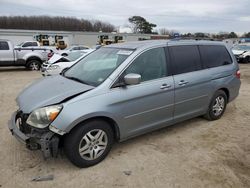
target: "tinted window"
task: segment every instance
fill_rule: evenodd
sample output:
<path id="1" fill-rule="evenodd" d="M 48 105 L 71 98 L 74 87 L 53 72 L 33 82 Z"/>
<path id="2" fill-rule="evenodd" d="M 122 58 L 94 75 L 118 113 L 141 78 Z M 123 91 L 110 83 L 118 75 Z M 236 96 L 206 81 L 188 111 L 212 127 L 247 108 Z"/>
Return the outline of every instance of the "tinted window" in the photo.
<path id="1" fill-rule="evenodd" d="M 224 65 L 231 64 L 232 62 L 232 60 L 227 50 L 224 46 L 217 46 L 205 45 L 207 46 L 202 46 L 198 47 L 200 48 L 201 57 L 205 67 L 209 68 L 216 67 Z"/>
<path id="2" fill-rule="evenodd" d="M 38 46 L 37 42 L 32 42 L 32 46 Z"/>
<path id="3" fill-rule="evenodd" d="M 199 51 L 197 46 L 172 46 L 174 47 L 169 47 L 172 61 L 173 63 L 173 68 L 174 74 L 178 74 L 190 72 L 199 70 L 203 67 L 201 67 Z"/>
<path id="4" fill-rule="evenodd" d="M 24 43 L 22 47 L 27 47 L 32 46 L 32 43 L 31 42 L 27 42 L 25 43 Z"/>
<path id="5" fill-rule="evenodd" d="M 0 50 L 9 50 L 9 48 L 8 43 L 4 41 L 0 41 Z"/>
<path id="6" fill-rule="evenodd" d="M 39 45 L 35 42 L 28 42 L 24 43 L 22 47 L 28 47 L 33 46 L 37 46 Z"/>
<path id="7" fill-rule="evenodd" d="M 164 77 L 167 75 L 166 64 L 166 58 L 164 48 L 156 48 L 147 51 L 143 53 L 138 57 L 135 60 L 127 69 L 125 72 L 125 74 L 132 73 L 140 74 L 142 78 L 142 82 L 145 81 L 151 80 Z"/>
<path id="8" fill-rule="evenodd" d="M 81 50 L 89 49 L 87 47 L 79 47 L 80 51 Z"/>

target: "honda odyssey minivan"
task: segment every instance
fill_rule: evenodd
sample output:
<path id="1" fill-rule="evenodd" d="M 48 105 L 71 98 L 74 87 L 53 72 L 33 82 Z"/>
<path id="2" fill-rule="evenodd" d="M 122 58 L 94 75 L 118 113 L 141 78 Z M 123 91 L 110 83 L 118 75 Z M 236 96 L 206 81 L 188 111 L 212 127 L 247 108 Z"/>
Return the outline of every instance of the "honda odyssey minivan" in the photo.
<path id="1" fill-rule="evenodd" d="M 121 141 L 195 117 L 202 116 L 209 120 L 216 120 L 222 117 L 228 103 L 235 99 L 239 95 L 240 81 L 240 73 L 238 65 L 231 51 L 222 42 L 194 41 L 145 41 L 114 44 L 103 47 L 91 53 L 69 69 L 56 76 L 47 77 L 37 81 L 22 91 L 16 99 L 19 109 L 13 114 L 9 124 L 10 131 L 31 150 L 41 150 L 44 157 L 57 156 L 58 148 L 63 148 L 66 155 L 71 162 L 79 167 L 86 167 L 94 165 L 103 160 L 109 152 L 113 143 L 117 141 Z"/>

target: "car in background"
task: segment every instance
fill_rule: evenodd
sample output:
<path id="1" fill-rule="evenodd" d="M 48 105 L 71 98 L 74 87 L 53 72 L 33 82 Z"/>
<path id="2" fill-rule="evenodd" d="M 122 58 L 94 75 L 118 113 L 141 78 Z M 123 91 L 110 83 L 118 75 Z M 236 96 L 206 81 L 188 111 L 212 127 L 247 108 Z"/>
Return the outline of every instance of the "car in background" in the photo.
<path id="1" fill-rule="evenodd" d="M 236 58 L 239 63 L 250 63 L 250 43 L 249 45 L 245 44 L 239 44 L 241 45 L 236 45 L 232 50 L 234 55 L 235 55 Z"/>
<path id="2" fill-rule="evenodd" d="M 21 47 L 23 48 L 28 47 L 39 47 L 40 45 L 40 43 L 36 41 L 25 41 L 15 46 L 16 48 Z"/>
<path id="3" fill-rule="evenodd" d="M 73 46 L 72 46 L 68 48 L 67 48 L 64 50 L 60 50 L 58 53 L 63 56 L 68 56 L 69 53 L 73 51 L 78 51 L 91 49 L 87 46 L 79 45 L 75 45 Z"/>
<path id="4" fill-rule="evenodd" d="M 25 66 L 27 69 L 32 70 L 39 70 L 43 62 L 48 60 L 48 56 L 54 51 L 52 49 L 38 46 L 27 46 L 23 45 L 14 47 L 12 41 L 8 40 L 1 39 L 0 42 L 0 66 Z"/>
<path id="5" fill-rule="evenodd" d="M 88 54 L 94 51 L 94 49 L 87 49 L 89 50 L 75 51 L 71 52 L 67 57 L 62 56 L 58 54 L 54 54 L 49 61 L 43 64 L 42 67 L 41 72 L 43 76 L 49 76 L 59 74 L 66 68 L 68 68 L 75 64 L 76 63 L 81 60 Z"/>

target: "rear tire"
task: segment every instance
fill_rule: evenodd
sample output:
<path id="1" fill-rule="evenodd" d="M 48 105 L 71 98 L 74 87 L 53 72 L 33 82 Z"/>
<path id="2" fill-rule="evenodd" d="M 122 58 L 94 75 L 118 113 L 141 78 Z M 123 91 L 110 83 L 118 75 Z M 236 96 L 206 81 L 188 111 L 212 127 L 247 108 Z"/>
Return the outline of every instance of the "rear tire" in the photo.
<path id="1" fill-rule="evenodd" d="M 250 63 L 250 56 L 249 56 L 245 57 L 246 58 L 242 61 L 245 63 Z"/>
<path id="2" fill-rule="evenodd" d="M 69 134 L 67 134 L 64 140 L 64 151 L 69 160 L 75 165 L 81 168 L 83 168 L 95 165 L 102 161 L 106 157 L 110 151 L 114 140 L 114 135 L 113 131 L 111 127 L 107 122 L 99 120 L 94 120 L 83 124 L 79 124 L 78 127 L 74 128 Z"/>
<path id="3" fill-rule="evenodd" d="M 41 66 L 41 62 L 40 61 L 33 59 L 35 60 L 32 60 L 28 61 L 27 66 L 26 64 L 26 68 L 30 69 L 28 70 L 32 70 L 36 71 L 40 70 Z"/>
<path id="4" fill-rule="evenodd" d="M 220 119 L 224 113 L 227 105 L 227 100 L 228 102 L 227 96 L 224 91 L 220 90 L 216 91 L 211 101 L 207 112 L 204 117 L 208 120 L 210 120 L 211 121 Z"/>

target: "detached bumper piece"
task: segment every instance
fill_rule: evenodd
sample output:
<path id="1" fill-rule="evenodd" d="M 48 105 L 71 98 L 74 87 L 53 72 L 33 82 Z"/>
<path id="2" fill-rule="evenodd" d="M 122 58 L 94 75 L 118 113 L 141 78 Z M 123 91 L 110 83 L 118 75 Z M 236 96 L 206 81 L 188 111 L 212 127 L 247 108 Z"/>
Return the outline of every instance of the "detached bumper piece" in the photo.
<path id="1" fill-rule="evenodd" d="M 32 127 L 25 123 L 27 119 L 27 115 L 26 115 L 19 111 L 20 112 L 15 112 L 12 116 L 10 121 L 8 123 L 9 130 L 11 131 L 12 135 L 13 135 L 21 142 L 26 145 L 27 148 L 31 150 L 41 150 L 45 159 L 51 157 L 57 157 L 58 153 L 59 139 L 60 139 L 58 135 L 52 132 L 48 129 L 39 129 Z"/>

